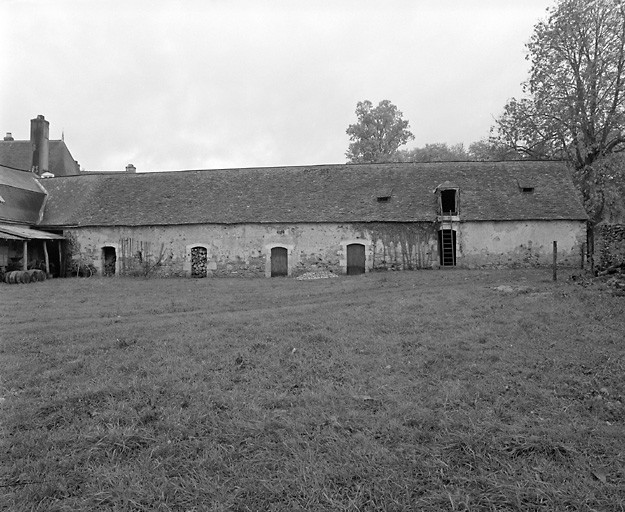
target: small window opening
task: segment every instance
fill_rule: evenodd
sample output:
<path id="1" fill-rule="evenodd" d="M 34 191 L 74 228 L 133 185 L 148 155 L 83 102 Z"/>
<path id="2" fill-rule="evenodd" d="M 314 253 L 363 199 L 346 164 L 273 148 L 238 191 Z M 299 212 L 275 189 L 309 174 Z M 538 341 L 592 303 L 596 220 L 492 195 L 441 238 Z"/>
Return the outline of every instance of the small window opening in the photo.
<path id="1" fill-rule="evenodd" d="M 441 190 L 441 211 L 442 215 L 458 215 L 457 204 L 457 197 L 456 190 L 452 189 L 446 190 Z"/>
<path id="2" fill-rule="evenodd" d="M 522 192 L 526 194 L 530 194 L 534 192 L 534 187 L 522 187 Z"/>
<path id="3" fill-rule="evenodd" d="M 390 202 L 391 197 L 389 196 L 378 196 L 377 198 L 377 202 L 384 203 Z"/>

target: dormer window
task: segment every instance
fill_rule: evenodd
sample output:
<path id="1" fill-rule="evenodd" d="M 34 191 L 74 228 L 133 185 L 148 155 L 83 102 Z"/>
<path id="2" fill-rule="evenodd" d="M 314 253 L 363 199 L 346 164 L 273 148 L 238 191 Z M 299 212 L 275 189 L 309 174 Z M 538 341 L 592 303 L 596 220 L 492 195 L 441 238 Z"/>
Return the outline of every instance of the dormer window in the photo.
<path id="1" fill-rule="evenodd" d="M 441 206 L 441 211 L 442 215 L 458 215 L 457 200 L 457 191 L 454 189 L 448 189 L 446 190 L 441 190 L 440 200 Z"/>
<path id="2" fill-rule="evenodd" d="M 380 189 L 379 189 L 376 194 L 375 196 L 378 203 L 386 203 L 390 202 L 392 195 L 392 188 L 388 187 L 384 187 Z"/>
<path id="3" fill-rule="evenodd" d="M 439 215 L 444 216 L 458 216 L 459 214 L 458 200 L 459 192 L 459 187 L 449 181 L 445 181 L 436 187 L 434 191 L 438 196 L 439 202 Z"/>
<path id="4" fill-rule="evenodd" d="M 519 188 L 523 194 L 531 194 L 533 193 L 535 189 L 535 184 L 531 181 L 533 180 L 528 180 L 524 178 L 517 178 L 517 183 Z"/>

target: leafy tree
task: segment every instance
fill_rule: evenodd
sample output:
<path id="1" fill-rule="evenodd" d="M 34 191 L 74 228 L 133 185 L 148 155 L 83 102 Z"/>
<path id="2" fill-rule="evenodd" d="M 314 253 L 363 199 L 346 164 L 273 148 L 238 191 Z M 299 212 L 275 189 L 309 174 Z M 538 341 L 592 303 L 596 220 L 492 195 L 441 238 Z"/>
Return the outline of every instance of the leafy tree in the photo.
<path id="1" fill-rule="evenodd" d="M 523 84 L 527 97 L 518 100 L 514 98 L 509 101 L 502 116 L 496 121 L 497 142 L 511 147 L 522 156 L 536 158 L 553 158 L 568 157 L 578 170 L 590 166 L 599 158 L 625 149 L 625 3 L 621 0 L 560 0 L 550 9 L 547 20 L 538 23 L 528 45 L 528 59 L 531 63 L 529 79 Z"/>
<path id="2" fill-rule="evenodd" d="M 403 119 L 403 114 L 388 100 L 383 100 L 375 108 L 369 100 L 357 103 L 356 113 L 357 117 L 357 123 L 349 125 L 346 131 L 351 141 L 346 154 L 348 161 L 353 163 L 376 162 L 383 162 L 393 160 L 399 147 L 403 145 L 410 140 L 414 139 L 414 135 L 409 131 L 409 122 Z"/>
<path id="3" fill-rule="evenodd" d="M 429 143 L 421 148 L 416 148 L 409 150 L 398 150 L 396 160 L 404 162 L 432 162 L 455 161 L 464 161 L 468 160 L 469 156 L 462 143 L 449 146 L 447 143 Z"/>
<path id="4" fill-rule="evenodd" d="M 576 170 L 573 175 L 574 180 L 581 192 L 586 210 L 592 223 L 596 224 L 602 221 L 610 223 L 625 223 L 625 153 L 614 153 L 596 160 L 592 165 Z"/>
<path id="5" fill-rule="evenodd" d="M 507 145 L 500 143 L 496 137 L 491 137 L 470 144 L 467 152 L 469 161 L 497 161 L 518 160 L 523 158 L 522 155 Z"/>

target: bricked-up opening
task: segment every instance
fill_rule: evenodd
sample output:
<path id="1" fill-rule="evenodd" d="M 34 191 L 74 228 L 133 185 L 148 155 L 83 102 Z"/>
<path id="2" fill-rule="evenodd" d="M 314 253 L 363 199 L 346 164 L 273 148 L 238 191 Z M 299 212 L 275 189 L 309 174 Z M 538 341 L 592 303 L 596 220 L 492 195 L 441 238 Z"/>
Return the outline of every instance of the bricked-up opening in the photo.
<path id="1" fill-rule="evenodd" d="M 449 229 L 441 229 L 438 234 L 439 262 L 441 266 L 456 266 L 456 231 Z"/>
<path id="2" fill-rule="evenodd" d="M 457 191 L 453 189 L 449 189 L 445 190 L 442 190 L 440 198 L 441 204 L 441 215 L 458 215 L 457 198 Z"/>
<path id="3" fill-rule="evenodd" d="M 191 276 L 197 278 L 202 278 L 207 276 L 207 249 L 204 247 L 193 247 L 191 250 Z"/>
<path id="4" fill-rule="evenodd" d="M 116 272 L 116 249 L 113 247 L 107 246 L 102 248 L 103 272 L 103 276 L 114 276 Z"/>

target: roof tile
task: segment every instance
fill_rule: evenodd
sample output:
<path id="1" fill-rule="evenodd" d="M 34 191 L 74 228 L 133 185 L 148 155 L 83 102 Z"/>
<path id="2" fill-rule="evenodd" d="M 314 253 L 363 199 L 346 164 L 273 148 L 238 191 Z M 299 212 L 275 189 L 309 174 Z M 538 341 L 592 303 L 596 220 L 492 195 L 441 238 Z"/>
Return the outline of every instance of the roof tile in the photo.
<path id="1" fill-rule="evenodd" d="M 571 181 L 569 171 L 562 162 L 461 162 L 336 165 L 186 171 L 158 173 L 114 173 L 50 178 L 43 182 L 49 195 L 42 225 L 54 226 L 171 225 L 207 223 L 225 223 L 392 222 L 435 221 L 437 213 L 437 197 L 434 191 L 441 183 L 450 182 L 459 188 L 460 215 L 462 220 L 586 219 L 586 215 Z M 381 204 L 376 201 L 378 191 L 393 188 L 393 200 Z M 519 181 L 535 183 L 534 194 L 523 194 L 518 185 Z"/>

